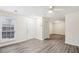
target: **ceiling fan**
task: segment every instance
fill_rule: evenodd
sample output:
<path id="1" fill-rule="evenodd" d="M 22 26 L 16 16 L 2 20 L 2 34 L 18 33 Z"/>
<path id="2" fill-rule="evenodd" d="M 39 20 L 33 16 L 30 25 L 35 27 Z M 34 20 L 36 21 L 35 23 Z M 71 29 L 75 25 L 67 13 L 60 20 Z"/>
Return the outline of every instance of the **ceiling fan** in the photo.
<path id="1" fill-rule="evenodd" d="M 55 6 L 50 6 L 49 9 L 49 11 L 47 12 L 51 13 L 55 11 L 61 11 L 65 9 L 56 9 Z"/>

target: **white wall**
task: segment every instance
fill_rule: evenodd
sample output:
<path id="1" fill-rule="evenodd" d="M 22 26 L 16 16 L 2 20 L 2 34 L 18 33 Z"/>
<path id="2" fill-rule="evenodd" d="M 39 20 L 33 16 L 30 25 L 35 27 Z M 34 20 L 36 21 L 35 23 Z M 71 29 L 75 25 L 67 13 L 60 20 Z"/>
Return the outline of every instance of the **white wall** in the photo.
<path id="1" fill-rule="evenodd" d="M 54 34 L 54 30 L 53 32 L 54 28 L 53 22 L 49 22 L 49 34 Z"/>
<path id="2" fill-rule="evenodd" d="M 66 17 L 66 30 L 65 35 L 66 35 L 65 39 L 65 43 L 74 45 L 79 46 L 79 12 L 74 12 L 76 13 L 67 14 Z"/>
<path id="3" fill-rule="evenodd" d="M 48 19 L 44 17 L 42 19 L 42 31 L 43 39 L 45 39 L 49 38 L 49 19 Z"/>
<path id="4" fill-rule="evenodd" d="M 30 18 L 28 16 L 27 21 L 27 28 L 28 34 L 27 32 L 28 38 L 29 39 L 31 39 L 37 37 L 35 36 L 36 34 L 36 19 Z"/>
<path id="5" fill-rule="evenodd" d="M 48 20 L 46 18 L 42 17 L 34 16 L 36 17 L 29 17 L 27 21 L 28 21 L 27 25 L 28 23 L 28 39 L 37 38 L 35 39 L 43 40 L 47 38 L 48 38 L 49 34 L 48 36 L 48 30 L 49 32 L 48 27 Z"/>
<path id="6" fill-rule="evenodd" d="M 34 38 L 42 40 L 42 17 L 39 17 L 35 16 L 33 17 L 28 17 L 27 21 L 27 25 L 28 35 L 28 39 L 33 39 Z"/>
<path id="7" fill-rule="evenodd" d="M 0 46 L 2 46 L 14 43 L 23 41 L 27 40 L 27 31 L 26 26 L 27 28 L 27 25 L 26 21 L 27 23 L 26 18 L 27 17 L 16 15 L 15 14 L 3 11 L 0 11 L 0 16 L 11 16 L 15 17 L 16 21 L 16 36 L 14 40 L 5 42 L 0 42 Z"/>
<path id="8" fill-rule="evenodd" d="M 58 34 L 65 35 L 65 21 L 51 21 L 53 22 L 49 22 L 49 34 Z"/>
<path id="9" fill-rule="evenodd" d="M 28 34 L 27 29 L 27 18 L 23 16 L 16 16 L 16 41 L 17 39 L 20 40 L 27 40 L 28 39 L 27 36 L 27 32 Z"/>
<path id="10" fill-rule="evenodd" d="M 52 28 L 54 28 L 53 31 L 54 34 L 59 34 L 64 35 L 65 33 L 65 21 L 55 21 L 53 24 L 54 27 Z"/>
<path id="11" fill-rule="evenodd" d="M 43 29 L 42 22 L 42 17 L 39 17 L 36 21 L 36 25 L 37 23 L 36 28 L 36 38 L 42 40 L 43 40 L 43 36 L 42 33 L 43 33 L 42 30 L 43 32 L 42 27 Z"/>

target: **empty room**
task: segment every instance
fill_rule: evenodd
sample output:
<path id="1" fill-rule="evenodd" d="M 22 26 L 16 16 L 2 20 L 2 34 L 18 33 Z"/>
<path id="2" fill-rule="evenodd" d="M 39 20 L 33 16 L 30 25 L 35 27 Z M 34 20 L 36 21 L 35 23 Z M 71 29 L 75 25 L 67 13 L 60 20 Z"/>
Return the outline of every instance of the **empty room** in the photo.
<path id="1" fill-rule="evenodd" d="M 79 6 L 0 6 L 0 53 L 79 53 L 79 26 L 78 28 L 79 22 Z"/>

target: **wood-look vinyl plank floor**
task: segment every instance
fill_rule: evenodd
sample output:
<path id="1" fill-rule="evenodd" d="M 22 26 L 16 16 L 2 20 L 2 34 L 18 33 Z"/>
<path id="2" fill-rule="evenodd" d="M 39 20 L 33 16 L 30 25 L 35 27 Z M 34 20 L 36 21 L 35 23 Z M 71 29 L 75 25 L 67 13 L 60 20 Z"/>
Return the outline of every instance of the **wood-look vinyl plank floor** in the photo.
<path id="1" fill-rule="evenodd" d="M 23 42 L 11 45 L 3 47 L 0 48 L 0 53 L 79 53 L 79 47 L 71 45 L 65 44 L 65 36 L 61 35 L 52 35 L 51 34 L 50 39 L 44 40 L 33 39 Z"/>

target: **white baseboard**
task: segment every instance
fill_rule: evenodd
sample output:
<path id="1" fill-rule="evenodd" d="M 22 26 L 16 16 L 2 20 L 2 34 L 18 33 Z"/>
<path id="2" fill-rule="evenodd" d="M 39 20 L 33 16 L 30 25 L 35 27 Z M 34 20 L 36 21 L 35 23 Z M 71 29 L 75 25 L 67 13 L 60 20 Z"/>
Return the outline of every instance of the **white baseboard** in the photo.
<path id="1" fill-rule="evenodd" d="M 65 41 L 65 44 L 76 46 L 79 46 L 79 44 L 68 42 Z"/>
<path id="2" fill-rule="evenodd" d="M 16 40 L 18 41 L 14 40 L 6 42 L 0 43 L 0 47 L 8 46 L 9 45 L 19 43 L 24 41 L 28 41 L 26 39 L 22 40 Z"/>

